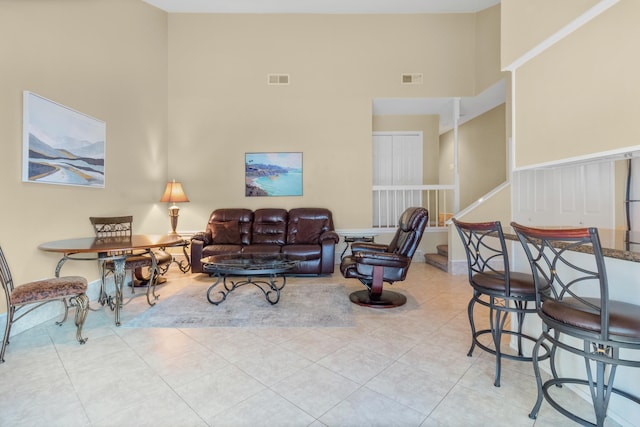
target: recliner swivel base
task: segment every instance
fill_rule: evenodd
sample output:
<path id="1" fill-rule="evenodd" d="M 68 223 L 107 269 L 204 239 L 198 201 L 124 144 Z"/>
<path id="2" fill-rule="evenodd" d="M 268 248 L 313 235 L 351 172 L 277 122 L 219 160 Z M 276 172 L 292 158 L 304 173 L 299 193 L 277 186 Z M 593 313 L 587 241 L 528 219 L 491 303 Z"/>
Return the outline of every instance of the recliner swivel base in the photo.
<path id="1" fill-rule="evenodd" d="M 361 290 L 351 293 L 349 297 L 351 302 L 361 306 L 365 306 L 375 308 L 392 308 L 404 305 L 407 300 L 405 295 L 396 292 L 384 290 L 379 295 L 372 295 L 369 290 Z"/>

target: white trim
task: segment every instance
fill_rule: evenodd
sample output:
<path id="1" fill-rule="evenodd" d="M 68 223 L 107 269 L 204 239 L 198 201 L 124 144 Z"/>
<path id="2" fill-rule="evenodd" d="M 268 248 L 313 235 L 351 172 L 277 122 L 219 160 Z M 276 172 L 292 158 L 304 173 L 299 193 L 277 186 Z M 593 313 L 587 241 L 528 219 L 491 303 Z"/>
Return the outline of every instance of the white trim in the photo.
<path id="1" fill-rule="evenodd" d="M 454 185 L 447 184 L 437 185 L 427 185 L 418 184 L 414 185 L 378 185 L 372 186 L 373 190 L 399 190 L 397 189 L 406 190 L 421 190 L 425 191 L 434 190 L 451 190 L 456 189 Z"/>
<path id="2" fill-rule="evenodd" d="M 468 274 L 468 262 L 465 260 L 448 260 L 448 273 L 452 275 L 464 275 Z"/>
<path id="3" fill-rule="evenodd" d="M 454 215 L 454 218 L 459 219 L 464 217 L 468 213 L 472 211 L 483 203 L 508 186 L 511 185 L 511 181 L 506 181 L 494 188 L 490 191 L 462 210 L 458 212 Z M 445 224 L 450 224 L 453 222 L 449 219 Z"/>
<path id="4" fill-rule="evenodd" d="M 374 136 L 422 136 L 423 132 L 424 131 L 375 131 L 371 133 Z"/>
<path id="5" fill-rule="evenodd" d="M 520 67 L 572 33 L 619 2 L 621 0 L 602 0 L 559 30 L 524 54 L 506 67 L 503 68 L 503 71 L 513 71 Z"/>
<path id="6" fill-rule="evenodd" d="M 514 168 L 513 172 L 521 171 L 539 168 L 544 168 L 562 166 L 574 163 L 584 163 L 598 161 L 609 161 L 630 158 L 640 157 L 640 145 L 625 147 L 617 149 L 589 154 L 535 164 L 518 167 Z"/>
<path id="7" fill-rule="evenodd" d="M 460 98 L 454 98 L 453 108 L 454 138 L 454 191 L 453 212 L 457 212 L 460 207 L 460 193 L 459 188 L 460 184 L 459 167 L 459 140 Z"/>
<path id="8" fill-rule="evenodd" d="M 516 70 L 511 70 L 511 75 L 511 134 L 508 140 L 508 148 L 509 162 L 508 179 L 511 180 L 513 172 L 515 168 L 516 162 L 516 101 Z"/>

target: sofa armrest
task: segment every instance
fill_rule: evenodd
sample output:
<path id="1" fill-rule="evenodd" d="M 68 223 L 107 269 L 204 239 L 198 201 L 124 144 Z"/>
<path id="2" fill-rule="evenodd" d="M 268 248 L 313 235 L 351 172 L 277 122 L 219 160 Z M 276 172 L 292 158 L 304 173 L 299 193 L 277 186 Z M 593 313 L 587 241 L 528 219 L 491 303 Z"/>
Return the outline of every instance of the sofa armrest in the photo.
<path id="1" fill-rule="evenodd" d="M 326 243 L 324 242 L 327 241 L 331 241 L 331 239 L 335 245 L 339 242 L 339 236 L 336 232 L 332 230 L 329 230 L 324 232 L 319 236 L 319 240 L 320 244 Z"/>
<path id="2" fill-rule="evenodd" d="M 202 241 L 204 246 L 210 245 L 213 241 L 212 236 L 210 231 L 204 231 L 202 232 L 197 232 L 192 236 L 191 241 L 192 239 L 192 245 L 194 240 Z"/>
<path id="3" fill-rule="evenodd" d="M 333 239 L 326 239 L 320 241 L 321 253 L 320 266 L 320 270 L 317 274 L 332 274 L 334 270 L 335 264 L 335 249 L 336 245 Z"/>
<path id="4" fill-rule="evenodd" d="M 203 273 L 201 258 L 202 258 L 203 249 L 205 245 L 203 240 L 198 239 L 192 238 L 190 247 L 191 249 L 190 261 L 191 269 L 192 273 Z"/>

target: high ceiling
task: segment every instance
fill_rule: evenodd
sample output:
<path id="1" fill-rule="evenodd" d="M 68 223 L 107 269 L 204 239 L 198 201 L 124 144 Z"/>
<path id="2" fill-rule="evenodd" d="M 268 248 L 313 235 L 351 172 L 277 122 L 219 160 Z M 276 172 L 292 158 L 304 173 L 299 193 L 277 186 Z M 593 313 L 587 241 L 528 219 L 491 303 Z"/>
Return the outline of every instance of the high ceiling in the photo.
<path id="1" fill-rule="evenodd" d="M 499 4 L 501 0 L 142 0 L 170 13 L 243 13 L 266 14 L 272 13 L 287 14 L 384 14 L 439 13 L 474 13 Z M 453 112 L 454 98 L 386 98 L 373 100 L 373 114 L 378 115 L 415 115 L 436 114 L 440 115 L 440 134 L 453 128 Z M 505 82 L 499 82 L 474 98 L 460 98 L 460 114 L 459 123 L 461 124 L 505 102 Z"/>
<path id="2" fill-rule="evenodd" d="M 500 0 L 144 0 L 144 1 L 168 12 L 187 13 L 302 13 L 337 14 L 357 13 L 366 14 L 419 13 L 462 13 L 477 12 L 500 3 Z"/>

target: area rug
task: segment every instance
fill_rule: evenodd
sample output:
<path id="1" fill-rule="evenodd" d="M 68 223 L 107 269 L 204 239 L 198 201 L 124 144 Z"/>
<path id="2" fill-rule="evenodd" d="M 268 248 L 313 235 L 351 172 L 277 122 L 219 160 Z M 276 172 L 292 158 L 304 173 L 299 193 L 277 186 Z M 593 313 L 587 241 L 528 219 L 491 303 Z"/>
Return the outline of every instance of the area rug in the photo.
<path id="1" fill-rule="evenodd" d="M 211 283 L 205 284 L 193 282 L 166 299 L 161 298 L 155 306 L 149 308 L 143 313 L 123 323 L 123 327 L 168 328 L 232 327 L 347 327 L 355 325 L 347 289 L 342 285 L 321 283 L 309 284 L 287 283 L 281 293 L 279 302 L 274 305 L 270 304 L 259 289 L 251 285 L 245 285 L 231 292 L 223 302 L 217 306 L 207 302 L 206 293 Z"/>

